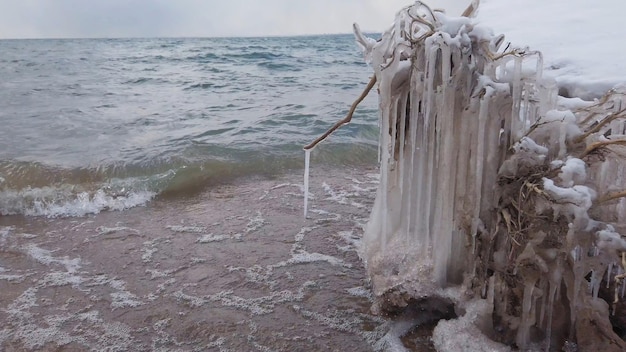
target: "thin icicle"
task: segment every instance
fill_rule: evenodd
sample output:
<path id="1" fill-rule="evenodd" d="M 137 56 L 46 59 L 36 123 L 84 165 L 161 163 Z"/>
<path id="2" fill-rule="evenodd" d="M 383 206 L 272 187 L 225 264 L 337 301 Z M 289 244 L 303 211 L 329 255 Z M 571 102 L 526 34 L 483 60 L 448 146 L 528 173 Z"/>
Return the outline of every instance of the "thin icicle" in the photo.
<path id="1" fill-rule="evenodd" d="M 520 127 L 520 113 L 522 98 L 522 67 L 523 57 L 514 57 L 514 68 L 512 86 L 512 96 L 513 100 L 511 118 L 506 120 L 505 131 L 510 134 L 510 138 L 509 145 L 512 145 L 521 138 L 520 132 L 524 132 Z"/>
<path id="2" fill-rule="evenodd" d="M 589 291 L 590 292 L 591 292 L 593 298 L 597 298 L 597 292 L 596 287 L 600 285 L 597 285 L 598 280 L 597 273 L 595 270 L 592 270 L 590 280 L 588 285 Z"/>
<path id="3" fill-rule="evenodd" d="M 304 183 L 304 218 L 308 217 L 307 216 L 308 211 L 309 189 L 309 173 L 310 157 L 311 149 L 306 149 L 305 152 L 305 162 Z"/>

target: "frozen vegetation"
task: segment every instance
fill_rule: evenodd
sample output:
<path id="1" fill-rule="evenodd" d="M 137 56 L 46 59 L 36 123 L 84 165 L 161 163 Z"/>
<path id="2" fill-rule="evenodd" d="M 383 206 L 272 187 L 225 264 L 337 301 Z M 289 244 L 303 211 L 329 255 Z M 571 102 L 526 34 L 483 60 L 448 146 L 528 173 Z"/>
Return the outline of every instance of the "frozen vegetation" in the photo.
<path id="1" fill-rule="evenodd" d="M 440 322 L 432 337 L 439 350 L 519 350 L 626 351 L 626 343 L 613 331 L 609 315 L 620 309 L 625 287 L 626 241 L 622 236 L 626 219 L 624 169 L 626 157 L 626 90 L 617 87 L 597 95 L 598 84 L 585 91 L 585 99 L 559 96 L 559 89 L 571 91 L 570 81 L 559 82 L 544 73 L 544 59 L 541 52 L 514 46 L 472 17 L 478 5 L 475 1 L 461 17 L 450 17 L 419 2 L 400 10 L 392 27 L 378 41 L 364 36 L 355 24 L 355 34 L 368 62 L 374 70 L 380 101 L 380 186 L 365 233 L 363 253 L 376 299 L 375 311 L 398 313 L 415 305 L 424 308 L 443 299 L 454 303 L 458 319 Z M 611 288 L 609 297 L 599 298 L 601 285 Z"/>

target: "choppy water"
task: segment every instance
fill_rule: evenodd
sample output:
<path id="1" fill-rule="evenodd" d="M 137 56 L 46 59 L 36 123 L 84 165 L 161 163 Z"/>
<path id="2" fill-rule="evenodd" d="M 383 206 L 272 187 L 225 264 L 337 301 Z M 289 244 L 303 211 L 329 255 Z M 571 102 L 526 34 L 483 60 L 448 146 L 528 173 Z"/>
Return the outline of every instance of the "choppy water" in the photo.
<path id="1" fill-rule="evenodd" d="M 272 175 L 303 167 L 302 146 L 317 137 L 343 116 L 367 83 L 371 70 L 364 63 L 360 52 L 350 35 L 279 38 L 14 40 L 0 40 L 0 215 L 15 214 L 61 216 L 94 213 L 107 209 L 120 210 L 143 204 L 155 196 L 186 195 L 236 177 L 257 174 Z M 348 165 L 376 162 L 377 100 L 373 94 L 361 104 L 352 124 L 341 129 L 313 154 L 313 163 Z"/>

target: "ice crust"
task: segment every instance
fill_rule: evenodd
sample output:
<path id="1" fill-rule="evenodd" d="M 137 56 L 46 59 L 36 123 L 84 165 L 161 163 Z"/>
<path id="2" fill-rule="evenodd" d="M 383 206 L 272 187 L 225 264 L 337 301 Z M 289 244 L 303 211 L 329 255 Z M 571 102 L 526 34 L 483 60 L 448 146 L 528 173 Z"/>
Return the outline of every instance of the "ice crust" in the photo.
<path id="1" fill-rule="evenodd" d="M 625 119 L 609 119 L 625 107 L 624 91 L 617 87 L 602 99 L 591 101 L 558 97 L 558 85 L 552 78 L 543 76 L 543 57 L 541 53 L 513 47 L 503 48 L 504 38 L 469 18 L 454 18 L 432 10 L 419 1 L 399 11 L 393 25 L 378 41 L 365 37 L 355 24 L 356 38 L 377 78 L 380 110 L 380 185 L 363 240 L 364 256 L 376 298 L 396 291 L 415 298 L 438 295 L 447 287 L 463 286 L 483 298 L 491 297 L 492 301 L 468 304 L 478 310 L 491 310 L 514 332 L 516 346 L 524 350 L 537 342 L 547 350 L 551 347 L 555 306 L 568 311 L 571 329 L 585 323 L 591 300 L 596 299 L 601 279 L 623 271 L 619 255 L 625 248 L 626 242 L 611 223 L 624 223 L 626 206 L 624 198 L 602 204 L 607 194 L 624 189 L 624 162 L 614 148 L 605 150 L 599 160 L 588 155 L 600 143 L 623 139 L 626 132 Z M 436 336 L 448 331 L 447 337 L 435 341 L 440 350 L 480 350 L 507 350 L 502 346 L 489 346 L 487 337 L 473 332 L 489 332 L 489 327 L 477 326 L 469 312 L 457 321 L 443 323 Z M 514 219 L 504 206 L 508 184 L 514 184 L 519 179 L 526 179 L 517 193 L 534 197 L 535 201 L 531 216 L 547 219 L 547 232 L 524 233 L 521 244 L 512 242 Z M 509 314 L 508 284 L 497 269 L 521 279 L 520 314 Z M 543 341 L 532 340 L 531 331 L 534 327 L 544 332 Z M 489 264 L 496 272 L 488 276 Z M 624 290 L 624 279 L 616 290 Z M 562 289 L 567 299 L 561 303 Z M 557 237 L 560 244 L 549 244 Z"/>

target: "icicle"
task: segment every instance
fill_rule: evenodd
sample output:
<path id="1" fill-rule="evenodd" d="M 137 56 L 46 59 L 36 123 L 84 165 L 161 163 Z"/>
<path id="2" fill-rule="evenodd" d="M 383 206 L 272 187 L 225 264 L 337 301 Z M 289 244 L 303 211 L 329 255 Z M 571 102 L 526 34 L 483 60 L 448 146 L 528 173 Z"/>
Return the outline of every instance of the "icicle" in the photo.
<path id="1" fill-rule="evenodd" d="M 479 217 L 482 192 L 483 170 L 485 150 L 484 140 L 485 142 L 485 130 L 489 108 L 489 101 L 494 88 L 486 86 L 484 95 L 480 101 L 480 105 L 477 142 L 477 154 L 475 158 L 476 171 L 475 176 L 475 201 L 471 232 L 472 236 L 477 235 L 478 221 Z"/>
<path id="2" fill-rule="evenodd" d="M 558 297 L 562 280 L 563 268 L 561 261 L 559 259 L 556 266 L 550 273 L 548 284 L 549 291 L 548 292 L 547 314 L 546 331 L 546 351 L 549 351 L 551 345 L 552 325 L 553 315 L 555 300 L 558 301 Z"/>
<path id="3" fill-rule="evenodd" d="M 541 308 L 540 312 L 539 321 L 538 319 L 539 324 L 543 324 L 545 316 L 546 311 L 546 307 L 548 299 L 548 295 L 544 295 L 546 294 L 542 295 Z M 545 290 L 545 286 L 547 286 L 544 281 L 544 283 L 539 285 Z"/>
<path id="4" fill-rule="evenodd" d="M 518 140 L 522 137 L 523 129 L 520 128 L 520 113 L 522 97 L 522 65 L 523 57 L 514 57 L 514 65 L 512 87 L 512 96 L 513 100 L 511 118 L 506 120 L 505 125 L 505 131 L 510 133 L 509 145 L 513 145 Z"/>
<path id="5" fill-rule="evenodd" d="M 599 296 L 598 295 L 601 283 L 602 277 L 604 275 L 602 275 L 595 270 L 592 270 L 592 273 L 589 285 L 591 290 L 592 297 L 595 299 Z"/>
<path id="6" fill-rule="evenodd" d="M 516 342 L 518 346 L 522 349 L 524 349 L 529 341 L 529 332 L 530 328 L 534 323 L 534 314 L 533 309 L 535 308 L 534 303 L 534 299 L 533 295 L 535 290 L 535 280 L 528 280 L 524 285 L 523 299 L 522 306 L 522 314 L 520 324 L 516 338 Z"/>
<path id="7" fill-rule="evenodd" d="M 305 153 L 305 162 L 304 183 L 304 218 L 308 217 L 307 216 L 308 209 L 309 191 L 309 172 L 310 156 L 311 150 L 306 148 Z"/>

